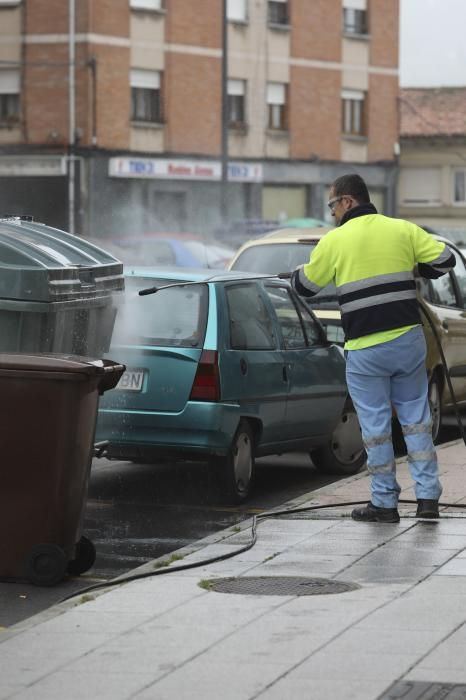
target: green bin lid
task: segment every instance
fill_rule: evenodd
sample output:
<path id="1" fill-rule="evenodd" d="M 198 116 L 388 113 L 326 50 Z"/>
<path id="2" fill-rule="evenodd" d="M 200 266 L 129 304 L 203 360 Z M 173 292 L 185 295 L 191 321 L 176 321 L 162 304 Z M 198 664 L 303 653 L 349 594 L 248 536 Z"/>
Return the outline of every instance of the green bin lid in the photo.
<path id="1" fill-rule="evenodd" d="M 45 225 L 16 217 L 0 219 L 0 299 L 44 302 L 71 301 L 107 296 L 124 288 L 123 267 L 122 263 L 104 250 L 79 237 Z"/>

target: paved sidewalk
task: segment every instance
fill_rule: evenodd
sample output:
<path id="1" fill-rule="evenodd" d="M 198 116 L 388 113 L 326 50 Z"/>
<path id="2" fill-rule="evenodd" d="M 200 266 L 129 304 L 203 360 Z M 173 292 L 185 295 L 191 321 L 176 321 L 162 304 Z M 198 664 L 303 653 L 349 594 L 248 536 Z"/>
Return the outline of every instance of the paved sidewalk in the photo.
<path id="1" fill-rule="evenodd" d="M 243 700 L 252 699 L 375 700 L 382 697 L 409 700 L 466 699 L 466 510 L 444 512 L 439 523 L 415 520 L 415 506 L 403 506 L 400 525 L 354 523 L 348 516 L 350 508 L 331 509 L 264 520 L 259 527 L 256 547 L 238 556 L 209 566 L 138 581 L 92 595 L 82 596 L 0 633 L 0 697 L 27 700 L 74 698 L 162 700 Z M 444 489 L 443 502 L 466 503 L 466 449 L 460 441 L 441 447 L 438 452 Z M 369 484 L 366 472 L 315 492 L 286 507 L 367 499 Z M 202 542 L 196 552 L 185 547 L 183 563 L 203 559 L 235 549 L 249 540 L 249 528 L 246 522 L 238 533 L 233 528 Z M 341 581 L 357 585 L 350 591 L 319 595 L 289 595 L 296 577 L 325 579 L 326 591 Z M 260 593 L 238 594 L 211 591 L 213 578 L 262 577 Z M 405 462 L 397 466 L 404 498 L 414 498 Z M 264 595 L 264 586 L 273 577 L 289 577 L 279 594 Z M 320 590 L 317 581 L 298 590 Z"/>

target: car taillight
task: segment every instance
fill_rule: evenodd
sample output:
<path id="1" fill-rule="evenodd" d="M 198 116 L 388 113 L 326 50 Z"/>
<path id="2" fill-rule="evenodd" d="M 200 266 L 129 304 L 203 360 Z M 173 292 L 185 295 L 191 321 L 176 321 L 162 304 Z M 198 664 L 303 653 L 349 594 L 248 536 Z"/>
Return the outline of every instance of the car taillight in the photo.
<path id="1" fill-rule="evenodd" d="M 218 355 L 217 351 L 203 350 L 197 369 L 190 396 L 190 400 L 207 401 L 218 401 L 220 398 L 220 386 L 218 364 Z"/>

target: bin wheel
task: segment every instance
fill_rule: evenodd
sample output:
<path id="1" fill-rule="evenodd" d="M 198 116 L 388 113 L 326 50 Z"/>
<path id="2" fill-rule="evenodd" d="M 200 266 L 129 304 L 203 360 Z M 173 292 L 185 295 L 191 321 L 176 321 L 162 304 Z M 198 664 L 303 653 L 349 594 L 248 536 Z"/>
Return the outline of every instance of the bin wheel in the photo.
<path id="1" fill-rule="evenodd" d="M 38 544 L 32 548 L 27 561 L 27 578 L 33 584 L 39 586 L 53 586 L 62 581 L 66 571 L 67 563 L 67 558 L 63 549 L 55 544 Z"/>
<path id="2" fill-rule="evenodd" d="M 67 567 L 67 572 L 72 575 L 79 575 L 89 570 L 94 564 L 96 557 L 96 550 L 94 544 L 89 539 L 84 536 L 82 536 L 76 546 L 76 555 L 74 559 L 69 561 Z"/>

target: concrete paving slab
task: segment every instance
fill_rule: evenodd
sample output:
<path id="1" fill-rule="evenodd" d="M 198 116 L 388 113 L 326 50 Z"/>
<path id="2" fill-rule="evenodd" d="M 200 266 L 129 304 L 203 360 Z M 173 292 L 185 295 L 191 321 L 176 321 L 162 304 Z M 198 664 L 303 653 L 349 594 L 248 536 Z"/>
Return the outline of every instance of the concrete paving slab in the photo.
<path id="1" fill-rule="evenodd" d="M 332 700 L 336 698 L 340 700 L 374 700 L 386 689 L 386 680 L 364 680 L 360 679 L 356 681 L 343 680 L 301 679 L 290 679 L 287 675 L 267 689 L 265 693 L 257 697 L 269 700 L 292 700 L 292 698 L 315 698 L 321 700 Z"/>
<path id="2" fill-rule="evenodd" d="M 466 683 L 466 612 L 463 605 L 466 589 L 466 516 L 442 517 L 438 523 L 418 522 L 412 504 L 402 508 L 401 524 L 357 523 L 350 519 L 348 507 L 265 521 L 259 526 L 257 546 L 235 558 L 179 572 L 177 566 L 234 550 L 250 538 L 246 523 L 238 533 L 232 528 L 182 551 L 183 561 L 172 563 L 170 573 L 120 586 L 79 605 L 65 604 L 56 609 L 55 616 L 35 620 L 33 628 L 25 626 L 0 634 L 0 699 L 12 697 L 35 700 L 82 697 L 84 678 L 87 696 L 101 698 L 188 699 L 218 700 L 220 687 L 222 700 L 244 700 L 311 697 L 320 700 L 376 700 L 397 680 Z M 285 596 L 219 594 L 198 586 L 213 577 L 247 575 L 324 577 L 361 583 L 360 589 L 337 595 Z M 370 491 L 366 472 L 294 501 L 301 506 L 312 501 L 363 500 Z M 446 493 L 466 501 L 463 470 L 464 448 L 454 444 L 440 451 Z M 398 465 L 403 484 L 410 483 L 406 464 Z M 160 562 L 153 562 L 140 570 L 155 571 Z M 413 498 L 411 484 L 402 495 Z"/>
<path id="3" fill-rule="evenodd" d="M 40 698 L 47 698 L 47 700 L 81 700 L 85 696 L 102 700 L 125 700 L 151 683 L 153 679 L 151 674 L 137 673 L 130 673 L 114 675 L 110 675 L 103 673 L 96 673 L 88 674 L 84 677 L 80 674 L 64 670 L 60 671 L 37 682 L 15 695 L 18 700 L 36 700 Z"/>

